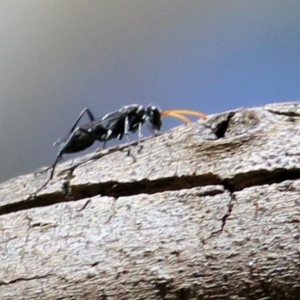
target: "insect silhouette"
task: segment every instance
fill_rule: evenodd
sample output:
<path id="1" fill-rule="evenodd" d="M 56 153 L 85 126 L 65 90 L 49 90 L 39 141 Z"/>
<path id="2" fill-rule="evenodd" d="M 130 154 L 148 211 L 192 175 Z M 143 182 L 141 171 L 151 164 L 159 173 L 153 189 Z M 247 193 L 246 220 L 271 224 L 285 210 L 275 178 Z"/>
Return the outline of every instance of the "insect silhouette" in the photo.
<path id="1" fill-rule="evenodd" d="M 118 110 L 107 114 L 101 118 L 96 119 L 91 111 L 87 107 L 82 111 L 68 133 L 65 137 L 56 141 L 53 145 L 60 146 L 56 159 L 52 165 L 43 171 L 47 171 L 51 169 L 50 177 L 35 193 L 35 194 L 47 185 L 53 177 L 56 166 L 64 154 L 70 154 L 82 151 L 92 146 L 97 141 L 104 143 L 103 148 L 105 147 L 107 141 L 114 139 L 122 139 L 125 135 L 129 143 L 128 134 L 138 132 L 138 144 L 142 136 L 142 127 L 145 123 L 149 129 L 154 135 L 161 129 L 162 123 L 162 117 L 172 116 L 188 123 L 192 121 L 183 115 L 191 115 L 206 119 L 206 115 L 200 112 L 189 110 L 170 110 L 161 112 L 159 108 L 153 105 L 145 106 L 134 104 L 125 106 Z M 79 122 L 86 113 L 91 121 L 81 126 L 77 126 Z"/>

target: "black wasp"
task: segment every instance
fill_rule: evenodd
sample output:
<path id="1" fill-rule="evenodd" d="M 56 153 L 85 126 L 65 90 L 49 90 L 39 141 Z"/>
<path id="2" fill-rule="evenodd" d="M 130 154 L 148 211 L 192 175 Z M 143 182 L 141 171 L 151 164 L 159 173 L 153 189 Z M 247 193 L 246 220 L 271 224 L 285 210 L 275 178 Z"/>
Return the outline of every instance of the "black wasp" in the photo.
<path id="1" fill-rule="evenodd" d="M 58 140 L 54 144 L 60 146 L 55 162 L 47 170 L 52 169 L 49 179 L 47 181 L 38 191 L 45 187 L 53 177 L 56 165 L 61 159 L 64 154 L 70 154 L 82 151 L 93 145 L 96 141 L 103 142 L 105 147 L 106 142 L 113 139 L 122 139 L 125 135 L 129 142 L 128 134 L 129 132 L 134 133 L 138 130 L 138 142 L 142 136 L 142 127 L 145 123 L 150 131 L 155 134 L 161 129 L 162 123 L 162 117 L 172 116 L 182 120 L 187 123 L 191 122 L 184 114 L 197 116 L 205 119 L 206 115 L 200 112 L 189 110 L 171 110 L 161 112 L 159 108 L 153 105 L 145 106 L 134 104 L 120 108 L 122 109 L 107 114 L 101 118 L 96 119 L 90 110 L 86 108 L 82 111 L 68 133 L 65 138 Z M 90 122 L 81 126 L 77 126 L 84 114 L 88 115 Z"/>

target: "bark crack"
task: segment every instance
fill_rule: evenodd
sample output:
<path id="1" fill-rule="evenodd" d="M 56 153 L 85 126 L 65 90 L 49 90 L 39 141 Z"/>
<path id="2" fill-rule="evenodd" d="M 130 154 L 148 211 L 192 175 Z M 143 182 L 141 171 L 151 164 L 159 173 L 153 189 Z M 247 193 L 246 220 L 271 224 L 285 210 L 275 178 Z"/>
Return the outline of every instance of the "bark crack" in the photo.
<path id="1" fill-rule="evenodd" d="M 265 109 L 265 110 L 274 114 L 290 117 L 291 117 L 291 121 L 293 121 L 295 117 L 300 117 L 300 113 L 299 113 L 296 111 L 289 110 L 285 111 L 284 110 L 278 111 L 280 110 L 275 110 L 268 108 L 270 109 Z"/>
<path id="2" fill-rule="evenodd" d="M 10 281 L 4 282 L 6 281 L 0 281 L 0 286 L 13 284 L 18 282 L 25 281 L 37 280 L 44 279 L 50 277 L 55 276 L 55 274 L 49 273 L 47 274 L 38 276 L 28 277 L 29 278 L 22 277 L 14 279 Z"/>
<path id="3" fill-rule="evenodd" d="M 234 188 L 229 184 L 227 180 L 223 180 L 222 182 L 224 189 L 224 190 L 228 192 L 230 196 L 230 199 L 227 205 L 227 210 L 226 212 L 221 219 L 221 228 L 218 230 L 211 233 L 211 234 L 204 242 L 207 240 L 211 239 L 213 237 L 222 233 L 225 227 L 227 219 L 231 214 L 233 209 L 235 198 Z"/>
<path id="4" fill-rule="evenodd" d="M 195 175 L 175 177 L 160 178 L 156 180 L 151 180 L 145 179 L 138 181 L 125 183 L 115 182 L 115 181 L 97 184 L 93 184 L 80 186 L 71 186 L 72 171 L 69 175 L 62 191 L 55 194 L 54 198 L 52 194 L 46 194 L 38 195 L 33 198 L 27 198 L 25 200 L 0 206 L 0 215 L 11 213 L 32 208 L 52 205 L 57 203 L 80 200 L 100 195 L 104 196 L 117 198 L 121 196 L 131 196 L 143 193 L 148 194 L 155 194 L 155 193 L 200 187 L 212 185 L 224 185 L 226 190 L 233 192 L 242 190 L 249 187 L 278 183 L 288 180 L 295 180 L 300 179 L 300 169 L 286 169 L 281 168 L 270 170 L 257 170 L 245 173 L 239 173 L 231 178 L 221 178 L 217 175 L 210 173 Z M 218 189 L 209 191 L 209 195 L 215 195 L 221 193 Z"/>

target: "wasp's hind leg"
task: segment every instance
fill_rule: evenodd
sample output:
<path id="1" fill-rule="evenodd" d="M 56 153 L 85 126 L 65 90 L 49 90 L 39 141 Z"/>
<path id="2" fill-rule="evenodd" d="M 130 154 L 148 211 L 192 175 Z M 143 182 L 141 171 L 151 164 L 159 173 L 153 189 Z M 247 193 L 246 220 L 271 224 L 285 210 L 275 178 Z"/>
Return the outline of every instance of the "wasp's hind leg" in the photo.
<path id="1" fill-rule="evenodd" d="M 87 114 L 91 122 L 95 120 L 95 118 L 93 114 L 89 108 L 85 108 L 80 114 L 77 118 L 73 125 L 72 126 L 68 134 L 72 135 L 77 125 L 84 115 L 85 114 Z M 34 176 L 38 175 L 36 174 L 41 174 L 45 172 L 46 172 L 52 168 L 53 168 L 53 165 L 50 166 L 40 171 L 38 171 L 34 172 Z M 61 140 L 59 140 L 53 143 L 54 146 L 59 145 L 61 142 Z M 65 143 L 67 143 L 66 141 Z M 53 177 L 53 174 L 52 175 Z"/>

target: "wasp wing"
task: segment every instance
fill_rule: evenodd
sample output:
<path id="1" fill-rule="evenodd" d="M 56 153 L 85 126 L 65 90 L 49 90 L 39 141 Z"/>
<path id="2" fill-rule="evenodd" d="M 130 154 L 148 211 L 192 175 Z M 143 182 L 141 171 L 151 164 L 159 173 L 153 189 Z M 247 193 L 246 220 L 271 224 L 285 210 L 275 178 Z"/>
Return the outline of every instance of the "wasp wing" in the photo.
<path id="1" fill-rule="evenodd" d="M 139 105 L 137 104 L 131 104 L 133 105 L 128 105 L 123 107 L 119 110 L 106 114 L 105 116 L 101 118 L 101 121 L 104 121 L 109 122 L 114 121 L 117 119 L 121 119 L 135 112 L 136 112 L 139 107 Z"/>
<path id="2" fill-rule="evenodd" d="M 122 139 L 123 135 L 127 132 L 128 128 L 126 130 L 126 123 L 129 124 L 127 123 L 131 121 L 128 121 L 131 117 L 133 115 L 137 112 L 140 107 L 140 105 L 134 104 L 131 105 L 125 106 L 120 109 L 121 110 L 115 111 L 104 116 L 101 120 L 106 123 L 104 124 L 108 131 L 106 138 L 107 140 L 112 139 Z M 126 118 L 127 118 L 127 122 L 126 122 Z"/>

